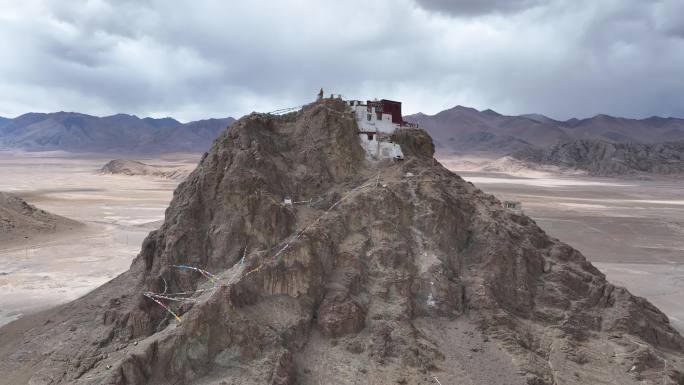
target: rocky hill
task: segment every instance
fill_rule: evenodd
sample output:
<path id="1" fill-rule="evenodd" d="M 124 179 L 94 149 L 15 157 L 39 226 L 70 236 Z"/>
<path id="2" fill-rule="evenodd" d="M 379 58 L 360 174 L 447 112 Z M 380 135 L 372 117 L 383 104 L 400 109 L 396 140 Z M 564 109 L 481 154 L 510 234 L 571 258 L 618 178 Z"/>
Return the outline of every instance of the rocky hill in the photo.
<path id="1" fill-rule="evenodd" d="M 577 250 L 546 235 L 529 217 L 504 210 L 499 202 L 441 166 L 433 157 L 433 143 L 425 131 L 412 129 L 393 135 L 405 155 L 404 162 L 368 162 L 359 143 L 356 122 L 342 101 L 323 100 L 281 117 L 251 113 L 219 136 L 194 172 L 177 188 L 161 229 L 151 232 L 128 271 L 77 301 L 0 328 L 0 383 L 11 384 L 347 384 L 603 384 L 684 384 L 684 339 L 669 325 L 667 317 L 646 300 L 610 283 Z"/>
<path id="2" fill-rule="evenodd" d="M 33 151 L 61 150 L 72 152 L 104 152 L 126 154 L 152 154 L 170 152 L 203 152 L 219 134 L 223 130 L 235 120 L 231 118 L 221 119 L 210 119 L 183 124 L 171 118 L 154 119 L 150 118 L 142 119 L 132 115 L 121 114 L 104 117 L 100 117 L 70 112 L 58 112 L 56 113 L 31 113 L 23 115 L 0 124 L 0 147 Z"/>
<path id="3" fill-rule="evenodd" d="M 573 142 L 559 144 L 544 149 L 530 148 L 513 153 L 511 157 L 524 161 L 542 165 L 552 165 L 564 168 L 582 170 L 594 175 L 611 176 L 633 175 L 642 173 L 668 175 L 684 175 L 684 141 L 670 142 L 654 144 L 628 143 L 613 143 L 596 140 L 578 140 Z"/>
<path id="4" fill-rule="evenodd" d="M 6 242 L 20 240 L 33 237 L 37 235 L 56 232 L 73 228 L 82 225 L 73 220 L 49 213 L 29 204 L 20 198 L 10 194 L 0 192 L 0 242 Z"/>
<path id="5" fill-rule="evenodd" d="M 109 162 L 102 167 L 100 172 L 104 174 L 108 174 L 134 176 L 149 176 L 170 179 L 185 179 L 192 170 L 179 166 L 149 165 L 138 161 L 125 159 L 116 159 Z"/>
<path id="6" fill-rule="evenodd" d="M 491 110 L 478 111 L 472 108 L 458 106 L 433 115 L 417 114 L 406 117 L 407 121 L 417 123 L 433 137 L 439 153 L 444 155 L 482 153 L 503 155 L 533 147 L 546 147 L 578 140 L 597 140 L 615 143 L 639 143 L 650 144 L 671 141 L 684 140 L 684 119 L 652 117 L 645 119 L 631 119 L 600 115 L 585 119 L 570 119 L 566 121 L 558 121 L 539 114 L 529 114 L 517 116 L 506 116 Z"/>

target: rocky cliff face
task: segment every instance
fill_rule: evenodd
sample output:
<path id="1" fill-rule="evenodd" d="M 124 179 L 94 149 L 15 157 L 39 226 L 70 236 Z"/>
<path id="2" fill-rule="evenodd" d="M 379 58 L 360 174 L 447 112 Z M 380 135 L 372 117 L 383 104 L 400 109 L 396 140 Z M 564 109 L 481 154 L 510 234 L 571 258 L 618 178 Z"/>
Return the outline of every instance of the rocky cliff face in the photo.
<path id="1" fill-rule="evenodd" d="M 612 143 L 596 140 L 579 140 L 566 143 L 562 143 L 545 149 L 527 149 L 516 152 L 512 156 L 517 159 L 543 164 L 583 170 L 593 175 L 614 176 L 644 173 L 670 175 L 677 174 L 684 174 L 684 141 L 660 143 L 656 144 L 624 143 Z"/>
<path id="2" fill-rule="evenodd" d="M 640 384 L 684 384 L 684 340 L 669 324 L 666 316 L 648 302 L 612 285 L 576 250 L 548 236 L 528 217 L 505 211 L 497 200 L 445 169 L 433 159 L 434 145 L 422 130 L 405 130 L 393 136 L 406 155 L 406 161 L 368 163 L 358 142 L 354 119 L 340 100 L 324 100 L 305 107 L 302 111 L 281 117 L 255 114 L 242 118 L 216 140 L 195 171 L 178 187 L 161 228 L 149 235 L 129 271 L 77 301 L 0 329 L 0 383 L 69 384 L 435 384 Z M 151 300 L 144 292 L 153 292 L 180 320 Z M 190 299 L 174 302 L 160 296 Z"/>

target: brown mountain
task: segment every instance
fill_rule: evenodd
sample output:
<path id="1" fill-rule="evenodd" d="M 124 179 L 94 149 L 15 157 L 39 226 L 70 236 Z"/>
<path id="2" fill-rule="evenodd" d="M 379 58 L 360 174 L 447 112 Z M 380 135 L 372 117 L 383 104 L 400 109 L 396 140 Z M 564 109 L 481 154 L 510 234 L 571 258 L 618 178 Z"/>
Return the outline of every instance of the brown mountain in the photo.
<path id="1" fill-rule="evenodd" d="M 684 141 L 668 142 L 653 144 L 647 144 L 630 142 L 626 143 L 615 143 L 599 140 L 588 140 L 587 139 L 558 144 L 545 148 L 527 148 L 512 153 L 511 157 L 534 164 L 558 166 L 564 168 L 576 169 L 586 171 L 591 175 L 606 176 L 617 176 L 641 174 L 684 175 Z"/>
<path id="2" fill-rule="evenodd" d="M 368 162 L 359 143 L 357 123 L 343 101 L 324 99 L 284 116 L 251 113 L 222 133 L 188 179 L 179 185 L 160 229 L 150 233 L 128 271 L 79 300 L 7 325 L 0 329 L 0 384 L 304 384 L 514 384 L 684 384 L 684 339 L 670 325 L 666 316 L 645 300 L 609 283 L 577 250 L 545 234 L 530 218 L 504 209 L 499 201 L 442 167 L 433 157 L 434 145 L 423 130 L 404 129 L 392 137 L 406 155 L 403 161 Z"/>
<path id="3" fill-rule="evenodd" d="M 128 154 L 148 154 L 170 152 L 200 152 L 205 150 L 218 134 L 235 120 L 231 118 L 221 119 L 211 119 L 183 124 L 171 118 L 154 119 L 150 118 L 142 119 L 132 115 L 121 114 L 104 117 L 100 117 L 70 112 L 58 112 L 56 113 L 33 113 L 25 114 L 0 125 L 0 147 L 35 151 L 58 150 L 73 152 L 104 152 Z"/>
<path id="4" fill-rule="evenodd" d="M 646 119 L 630 119 L 599 115 L 586 119 L 572 119 L 565 121 L 559 121 L 537 114 L 532 114 L 517 116 L 505 116 L 490 110 L 479 111 L 466 107 L 458 106 L 434 115 L 417 114 L 406 117 L 407 121 L 417 123 L 433 136 L 438 152 L 445 154 L 456 153 L 488 153 L 502 155 L 532 147 L 546 147 L 561 143 L 571 142 L 575 140 L 599 140 L 617 143 L 635 142 L 640 143 L 654 143 L 684 139 L 684 119 L 651 117 Z"/>
<path id="5" fill-rule="evenodd" d="M 434 139 L 437 151 L 444 154 L 482 152 L 504 154 L 531 146 L 543 146 L 571 139 L 564 129 L 555 124 L 542 122 L 525 117 L 501 115 L 491 110 L 479 111 L 472 108 L 458 106 L 434 115 L 419 114 L 407 116 L 406 120 L 418 124 L 430 134 Z"/>
<path id="6" fill-rule="evenodd" d="M 562 123 L 575 139 L 596 139 L 619 143 L 629 142 L 646 143 L 654 143 L 678 140 L 684 139 L 684 119 L 653 117 L 645 119 L 629 119 L 609 116 L 607 115 L 598 115 L 592 118 L 580 120 L 569 120 Z"/>

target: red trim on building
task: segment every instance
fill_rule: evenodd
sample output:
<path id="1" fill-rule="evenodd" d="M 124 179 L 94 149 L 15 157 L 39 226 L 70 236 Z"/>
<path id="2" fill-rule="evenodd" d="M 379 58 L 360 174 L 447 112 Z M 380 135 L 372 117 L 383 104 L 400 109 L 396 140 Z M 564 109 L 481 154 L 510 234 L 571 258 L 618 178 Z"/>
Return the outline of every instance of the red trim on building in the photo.
<path id="1" fill-rule="evenodd" d="M 400 125 L 404 123 L 402 115 L 401 106 L 401 102 L 394 101 L 383 99 L 380 102 L 383 113 L 390 114 L 392 115 L 392 122 L 396 124 L 400 124 Z"/>

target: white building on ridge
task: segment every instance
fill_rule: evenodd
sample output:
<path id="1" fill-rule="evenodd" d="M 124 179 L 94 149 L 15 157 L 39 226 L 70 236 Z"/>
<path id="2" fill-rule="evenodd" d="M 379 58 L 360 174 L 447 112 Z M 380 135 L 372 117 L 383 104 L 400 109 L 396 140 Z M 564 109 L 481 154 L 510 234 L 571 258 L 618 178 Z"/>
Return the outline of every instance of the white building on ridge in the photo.
<path id="1" fill-rule="evenodd" d="M 356 100 L 347 101 L 355 116 L 359 130 L 359 138 L 369 160 L 377 160 L 386 159 L 403 160 L 404 156 L 399 145 L 391 141 L 391 136 L 395 131 L 404 127 L 416 127 L 416 125 L 404 122 L 401 113 L 401 102 L 392 101 L 383 99 L 384 100 L 367 101 L 366 103 Z"/>

